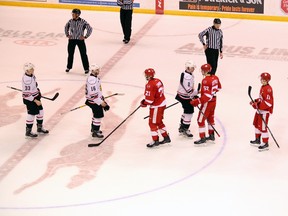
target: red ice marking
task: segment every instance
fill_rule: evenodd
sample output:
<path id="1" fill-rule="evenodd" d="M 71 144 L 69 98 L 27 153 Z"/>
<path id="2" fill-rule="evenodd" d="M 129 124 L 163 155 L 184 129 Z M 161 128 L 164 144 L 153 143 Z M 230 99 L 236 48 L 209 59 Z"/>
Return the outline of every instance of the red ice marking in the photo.
<path id="1" fill-rule="evenodd" d="M 116 63 L 118 63 L 130 50 L 155 24 L 159 18 L 158 16 L 153 16 L 133 37 L 130 43 L 122 46 L 107 62 L 102 68 L 101 73 L 102 77 L 106 75 Z M 38 143 L 40 143 L 44 136 L 41 136 L 35 139 L 32 139 L 23 144 L 11 157 L 0 166 L 0 182 L 16 167 L 18 163 L 26 157 Z M 73 95 L 72 95 L 70 99 L 58 110 L 55 113 L 48 121 L 44 124 L 51 130 L 56 126 L 58 122 L 60 122 L 64 115 L 57 115 L 71 109 L 76 106 L 79 101 L 83 100 L 83 93 L 85 89 L 85 85 L 84 85 Z"/>

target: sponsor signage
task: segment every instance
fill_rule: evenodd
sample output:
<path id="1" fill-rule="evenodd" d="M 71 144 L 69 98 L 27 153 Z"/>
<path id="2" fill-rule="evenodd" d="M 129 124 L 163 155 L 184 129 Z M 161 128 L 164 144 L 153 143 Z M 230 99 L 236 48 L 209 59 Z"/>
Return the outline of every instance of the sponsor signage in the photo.
<path id="1" fill-rule="evenodd" d="M 223 48 L 223 52 L 225 56 L 225 57 L 234 58 L 240 58 L 255 59 L 260 60 L 279 61 L 283 61 L 288 62 L 288 49 L 284 48 L 259 47 L 249 46 L 228 45 L 224 45 Z M 182 46 L 175 50 L 176 54 L 198 55 L 204 55 L 204 52 L 203 47 L 201 44 L 189 43 Z"/>
<path id="2" fill-rule="evenodd" d="M 164 14 L 164 0 L 155 0 L 155 6 L 156 14 Z"/>
<path id="3" fill-rule="evenodd" d="M 181 0 L 183 1 L 179 1 L 179 9 L 182 10 L 187 10 L 206 11 L 220 12 L 247 13 L 254 13 L 263 14 L 264 12 L 264 0 Z"/>
<path id="4" fill-rule="evenodd" d="M 63 3 L 76 4 L 86 4 L 91 5 L 108 6 L 118 6 L 117 3 L 117 1 L 110 1 L 94 0 L 59 0 L 59 3 Z M 140 7 L 140 3 L 133 3 L 133 7 Z"/>

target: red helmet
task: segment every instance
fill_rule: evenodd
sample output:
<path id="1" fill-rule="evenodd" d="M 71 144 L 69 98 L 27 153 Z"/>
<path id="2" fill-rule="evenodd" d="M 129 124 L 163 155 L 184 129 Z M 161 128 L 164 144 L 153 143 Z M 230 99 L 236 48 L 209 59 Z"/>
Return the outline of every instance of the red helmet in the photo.
<path id="1" fill-rule="evenodd" d="M 145 75 L 145 76 L 150 77 L 152 77 L 153 78 L 155 74 L 155 70 L 151 68 L 149 68 L 144 71 Z"/>
<path id="2" fill-rule="evenodd" d="M 206 73 L 210 72 L 212 69 L 211 65 L 209 64 L 205 64 L 201 66 L 201 70 Z"/>
<path id="3" fill-rule="evenodd" d="M 268 82 L 271 80 L 271 75 L 269 73 L 265 72 L 260 75 L 261 79 L 262 79 Z"/>

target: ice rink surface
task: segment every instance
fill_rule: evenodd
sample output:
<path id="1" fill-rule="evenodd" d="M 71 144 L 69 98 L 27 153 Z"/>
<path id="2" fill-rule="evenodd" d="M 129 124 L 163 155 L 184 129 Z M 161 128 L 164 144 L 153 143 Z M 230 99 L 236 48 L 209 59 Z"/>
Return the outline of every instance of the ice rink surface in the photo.
<path id="1" fill-rule="evenodd" d="M 179 104 L 166 110 L 164 120 L 172 140 L 171 144 L 148 150 L 145 145 L 151 140 L 147 119 L 143 119 L 148 113 L 148 109 L 141 108 L 98 148 L 88 148 L 86 144 L 100 142 L 90 137 L 91 110 L 86 107 L 61 115 L 72 108 L 83 105 L 85 101 L 84 88 L 86 78 L 77 48 L 73 68 L 69 74 L 65 73 L 67 54 L 67 40 L 64 34 L 64 26 L 71 17 L 71 10 L 0 7 L 0 56 L 1 62 L 0 101 L 1 105 L 0 120 L 0 216 L 103 215 L 183 215 L 283 216 L 288 214 L 287 198 L 288 188 L 287 108 L 288 60 L 288 24 L 279 22 L 222 19 L 222 29 L 224 33 L 224 58 L 220 60 L 217 72 L 223 88 L 218 94 L 215 126 L 221 136 L 217 138 L 214 144 L 210 143 L 203 147 L 195 147 L 193 143 L 198 138 L 197 111 L 193 115 L 191 128 L 194 138 L 188 139 L 177 134 L 182 109 Z M 155 69 L 157 77 L 163 81 L 168 105 L 174 103 L 178 82 L 186 60 L 193 59 L 198 67 L 195 73 L 196 83 L 201 82 L 200 67 L 206 61 L 197 34 L 212 24 L 212 18 L 166 16 L 134 14 L 132 39 L 128 45 L 124 45 L 118 13 L 87 11 L 82 11 L 81 17 L 88 21 L 94 29 L 92 35 L 86 41 L 90 63 L 96 63 L 102 66 L 101 78 L 104 96 L 116 93 L 126 93 L 106 100 L 112 107 L 106 114 L 101 128 L 106 136 L 137 107 L 143 97 L 145 82 L 143 71 L 150 67 Z M 26 109 L 22 103 L 21 93 L 6 87 L 21 88 L 22 66 L 28 60 L 36 65 L 35 75 L 43 95 L 51 97 L 58 91 L 60 96 L 54 101 L 41 99 L 45 110 L 44 124 L 51 134 L 33 139 L 25 139 L 25 129 Z M 269 72 L 272 76 L 271 85 L 274 91 L 275 107 L 269 126 L 281 148 L 279 150 L 270 135 L 270 151 L 258 152 L 257 148 L 250 146 L 249 141 L 254 138 L 253 118 L 255 112 L 249 104 L 247 89 L 251 84 L 253 98 L 258 97 L 260 86 L 259 74 Z"/>

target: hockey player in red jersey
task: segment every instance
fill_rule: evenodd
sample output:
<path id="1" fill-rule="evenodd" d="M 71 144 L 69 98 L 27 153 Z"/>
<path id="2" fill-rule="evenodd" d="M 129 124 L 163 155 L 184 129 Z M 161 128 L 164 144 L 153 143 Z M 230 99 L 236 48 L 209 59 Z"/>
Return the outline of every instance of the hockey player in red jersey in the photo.
<path id="1" fill-rule="evenodd" d="M 36 115 L 37 127 L 37 133 L 42 134 L 47 134 L 50 132 L 49 131 L 43 128 L 43 119 L 44 113 L 42 104 L 41 99 L 41 93 L 37 83 L 36 78 L 34 74 L 34 70 L 35 66 L 31 63 L 25 63 L 23 68 L 25 73 L 24 74 L 22 78 L 22 92 L 23 102 L 26 106 L 27 110 L 26 127 L 26 134 L 25 132 L 26 137 L 31 137 L 33 138 L 38 136 L 37 134 L 33 133 L 32 134 L 32 129 L 35 117 Z"/>
<path id="2" fill-rule="evenodd" d="M 197 122 L 198 120 L 199 132 L 200 140 L 194 142 L 194 144 L 200 144 L 204 143 L 208 140 L 214 141 L 215 139 L 213 127 L 210 125 L 215 125 L 214 116 L 214 114 L 216 106 L 216 94 L 221 88 L 221 84 L 218 77 L 215 75 L 211 75 L 210 73 L 212 69 L 211 65 L 207 64 L 205 64 L 201 66 L 201 72 L 204 77 L 201 84 L 201 94 L 200 98 L 193 99 L 190 103 L 194 106 L 199 106 L 197 105 L 201 104 L 199 112 Z M 207 120 L 208 124 L 208 132 L 209 136 L 205 138 L 205 130 L 206 132 L 205 124 L 205 120 Z"/>
<path id="3" fill-rule="evenodd" d="M 145 87 L 145 91 L 144 94 L 145 98 L 141 102 L 141 107 L 145 107 L 148 105 L 150 106 L 149 119 L 149 125 L 151 132 L 152 139 L 153 141 L 151 143 L 147 144 L 147 147 L 152 147 L 160 145 L 158 144 L 170 143 L 171 141 L 167 131 L 166 128 L 165 124 L 163 123 L 164 111 L 166 107 L 166 100 L 164 94 L 164 87 L 162 82 L 158 78 L 154 78 L 155 73 L 154 69 L 150 68 L 149 68 L 144 71 L 144 72 L 146 80 L 148 81 Z M 159 139 L 158 130 L 164 139 L 160 142 Z"/>
<path id="4" fill-rule="evenodd" d="M 255 99 L 253 103 L 251 100 L 250 104 L 253 108 L 257 110 L 255 114 L 253 124 L 255 128 L 255 137 L 256 139 L 252 141 L 249 142 L 253 145 L 259 146 L 258 147 L 258 149 L 261 150 L 267 149 L 268 151 L 269 146 L 268 142 L 269 138 L 269 134 L 267 130 L 267 127 L 270 114 L 272 114 L 274 105 L 273 92 L 272 88 L 269 84 L 270 79 L 271 81 L 271 76 L 269 73 L 265 72 L 260 75 L 260 80 L 262 85 L 260 91 L 259 98 Z M 262 123 L 264 119 L 265 123 Z M 262 138 L 262 144 L 261 141 L 261 136 Z"/>

